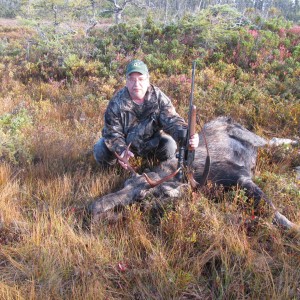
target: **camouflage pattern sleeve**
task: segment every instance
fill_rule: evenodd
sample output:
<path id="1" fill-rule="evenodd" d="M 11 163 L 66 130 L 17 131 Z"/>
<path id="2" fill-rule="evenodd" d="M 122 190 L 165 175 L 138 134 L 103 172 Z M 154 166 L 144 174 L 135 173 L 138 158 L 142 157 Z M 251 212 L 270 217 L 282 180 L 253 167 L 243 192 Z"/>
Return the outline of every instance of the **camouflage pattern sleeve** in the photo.
<path id="1" fill-rule="evenodd" d="M 116 153 L 121 154 L 126 148 L 125 136 L 123 132 L 123 126 L 121 120 L 121 115 L 117 104 L 113 101 L 111 101 L 108 106 L 106 110 L 104 118 L 105 118 L 105 125 L 102 131 L 102 135 L 105 139 L 105 143 L 109 150 Z"/>
<path id="2" fill-rule="evenodd" d="M 174 138 L 174 140 L 178 142 L 178 130 L 181 128 L 187 128 L 187 124 L 184 120 L 176 111 L 171 101 L 163 92 L 159 90 L 158 92 L 158 96 L 160 109 L 160 123 L 162 126 L 163 130 Z"/>

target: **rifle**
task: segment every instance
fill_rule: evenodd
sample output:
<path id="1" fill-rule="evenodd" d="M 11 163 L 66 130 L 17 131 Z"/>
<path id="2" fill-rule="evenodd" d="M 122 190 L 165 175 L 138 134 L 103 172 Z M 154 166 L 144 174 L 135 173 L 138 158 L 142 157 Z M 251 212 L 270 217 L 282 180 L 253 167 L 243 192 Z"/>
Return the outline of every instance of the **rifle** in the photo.
<path id="1" fill-rule="evenodd" d="M 191 91 L 189 103 L 188 124 L 188 129 L 183 128 L 179 129 L 178 133 L 179 147 L 179 151 L 176 157 L 178 158 L 178 169 L 181 168 L 176 177 L 181 181 L 183 181 L 184 177 L 183 171 L 184 167 L 191 167 L 194 160 L 195 153 L 195 149 L 190 146 L 189 143 L 190 137 L 196 133 L 196 107 L 193 103 L 194 97 L 194 87 L 195 75 L 196 63 L 194 60 L 192 67 L 192 76 Z"/>

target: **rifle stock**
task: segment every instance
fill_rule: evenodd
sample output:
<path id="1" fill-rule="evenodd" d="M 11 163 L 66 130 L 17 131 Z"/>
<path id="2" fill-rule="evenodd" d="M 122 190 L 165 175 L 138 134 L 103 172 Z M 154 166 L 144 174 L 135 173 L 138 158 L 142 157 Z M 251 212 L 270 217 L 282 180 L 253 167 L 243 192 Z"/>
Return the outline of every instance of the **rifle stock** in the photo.
<path id="1" fill-rule="evenodd" d="M 191 110 L 191 114 L 190 121 L 188 129 L 188 134 L 189 138 L 195 134 L 196 132 L 196 106 L 194 105 L 192 105 Z M 187 140 L 186 152 L 185 157 L 185 165 L 189 168 L 192 164 L 194 160 L 195 152 L 195 148 L 191 147 L 189 143 L 189 140 Z"/>
<path id="2" fill-rule="evenodd" d="M 191 115 L 190 122 L 188 130 L 189 134 L 189 137 L 193 136 L 194 134 L 195 136 L 196 130 L 196 106 L 194 105 L 192 105 L 191 111 Z M 189 143 L 188 142 L 188 151 L 192 151 L 195 149 L 193 148 L 189 145 Z"/>

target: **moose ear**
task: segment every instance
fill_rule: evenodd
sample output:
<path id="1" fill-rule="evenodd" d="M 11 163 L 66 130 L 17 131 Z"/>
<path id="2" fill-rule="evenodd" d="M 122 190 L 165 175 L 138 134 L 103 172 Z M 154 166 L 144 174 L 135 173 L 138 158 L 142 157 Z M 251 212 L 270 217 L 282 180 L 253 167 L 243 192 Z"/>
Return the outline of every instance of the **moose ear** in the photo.
<path id="1" fill-rule="evenodd" d="M 249 143 L 253 146 L 256 147 L 262 147 L 266 145 L 267 143 L 267 141 L 261 137 L 253 133 L 242 127 L 233 124 L 229 126 L 228 131 L 229 136 L 238 140 Z"/>

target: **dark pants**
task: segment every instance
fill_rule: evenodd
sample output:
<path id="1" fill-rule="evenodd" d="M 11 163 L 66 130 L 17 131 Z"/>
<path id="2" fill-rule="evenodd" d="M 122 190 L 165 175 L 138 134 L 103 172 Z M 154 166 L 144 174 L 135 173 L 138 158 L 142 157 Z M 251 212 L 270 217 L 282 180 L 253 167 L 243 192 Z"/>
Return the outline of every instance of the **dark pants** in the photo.
<path id="1" fill-rule="evenodd" d="M 160 161 L 164 161 L 174 157 L 177 147 L 175 140 L 170 136 L 165 134 L 160 136 L 159 143 L 157 147 L 151 150 L 142 157 L 147 157 L 153 156 Z M 115 155 L 109 150 L 104 142 L 104 138 L 100 138 L 100 140 L 95 144 L 94 149 L 94 156 L 97 162 L 101 165 L 114 165 L 117 161 Z M 135 151 L 130 150 L 133 152 Z"/>

